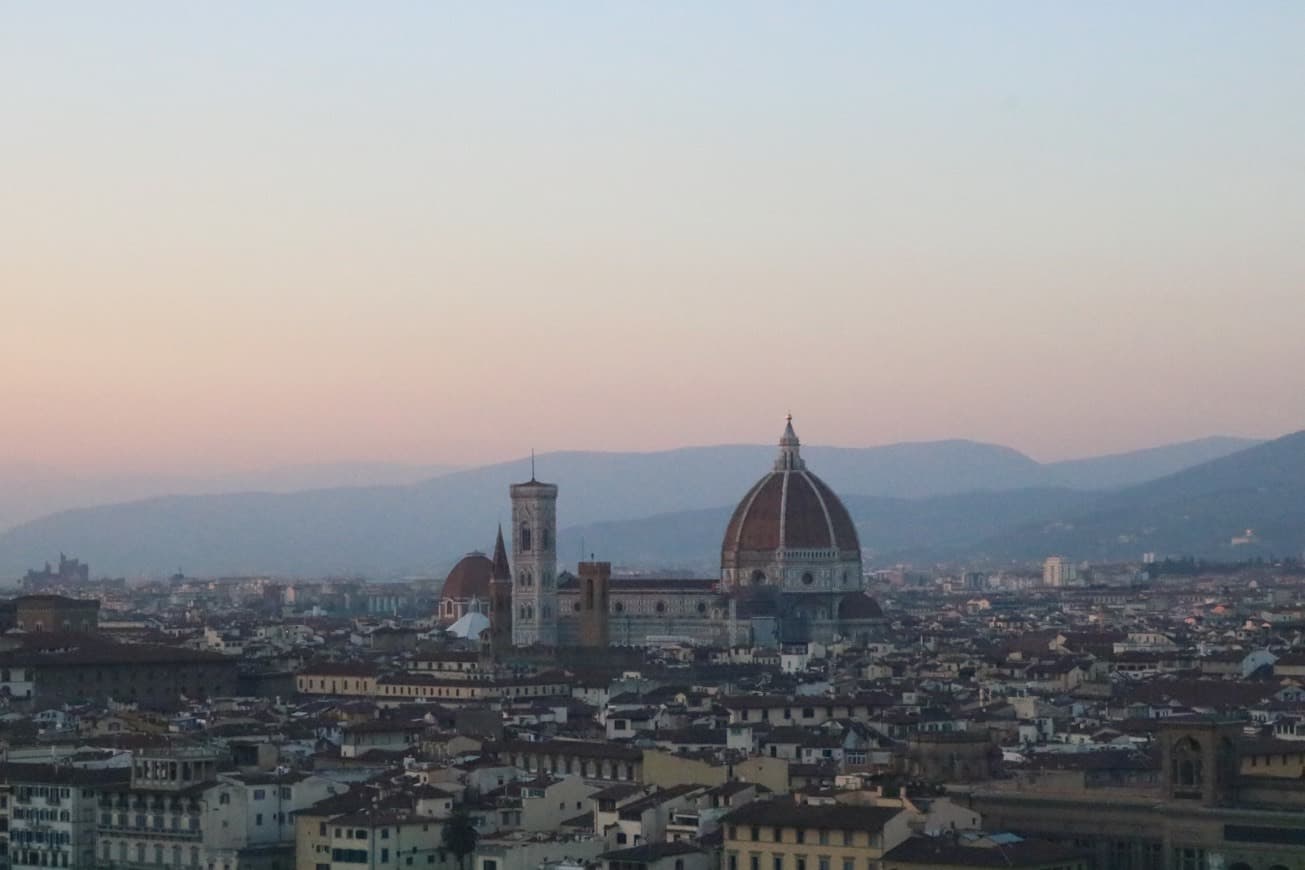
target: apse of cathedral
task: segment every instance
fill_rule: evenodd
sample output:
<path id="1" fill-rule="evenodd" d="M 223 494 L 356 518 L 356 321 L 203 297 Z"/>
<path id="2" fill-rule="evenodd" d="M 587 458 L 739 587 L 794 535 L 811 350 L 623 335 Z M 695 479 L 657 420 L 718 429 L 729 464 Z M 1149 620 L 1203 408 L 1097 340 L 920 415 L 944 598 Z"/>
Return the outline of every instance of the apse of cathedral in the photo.
<path id="1" fill-rule="evenodd" d="M 609 562 L 581 562 L 574 573 L 557 571 L 556 539 L 558 486 L 533 479 L 510 487 L 512 514 L 510 562 L 501 527 L 492 558 L 476 551 L 461 559 L 446 579 L 437 614 L 438 622 L 459 637 L 488 639 L 496 646 L 643 646 L 678 642 L 706 646 L 774 646 L 802 642 L 867 641 L 883 624 L 882 610 L 866 593 L 859 540 L 850 515 L 834 491 L 807 466 L 789 416 L 774 464 L 742 497 L 723 532 L 719 578 L 612 577 Z"/>

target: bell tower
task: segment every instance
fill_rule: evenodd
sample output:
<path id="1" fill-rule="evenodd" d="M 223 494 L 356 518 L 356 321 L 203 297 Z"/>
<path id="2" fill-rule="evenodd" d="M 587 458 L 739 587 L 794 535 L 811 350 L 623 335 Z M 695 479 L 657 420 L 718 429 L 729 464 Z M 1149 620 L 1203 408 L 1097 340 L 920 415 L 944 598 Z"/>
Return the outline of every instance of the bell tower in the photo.
<path id="1" fill-rule="evenodd" d="M 577 571 L 580 588 L 580 646 L 593 648 L 606 648 L 609 644 L 609 596 L 611 569 L 611 562 L 581 561 L 578 565 Z"/>
<path id="2" fill-rule="evenodd" d="M 515 646 L 556 646 L 558 642 L 558 619 L 556 559 L 556 504 L 558 489 L 556 485 L 537 481 L 533 475 L 529 482 L 511 485 L 513 569 L 512 604 L 512 639 Z"/>
<path id="3" fill-rule="evenodd" d="M 513 577 L 507 557 L 502 528 L 500 524 L 493 553 L 490 588 L 490 626 L 491 644 L 495 654 L 500 655 L 512 645 Z"/>

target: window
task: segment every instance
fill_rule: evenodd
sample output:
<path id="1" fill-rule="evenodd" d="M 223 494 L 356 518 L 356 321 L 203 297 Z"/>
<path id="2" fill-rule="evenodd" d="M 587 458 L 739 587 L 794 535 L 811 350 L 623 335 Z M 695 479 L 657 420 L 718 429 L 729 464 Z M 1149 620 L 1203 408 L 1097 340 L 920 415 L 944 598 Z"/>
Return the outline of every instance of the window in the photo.
<path id="1" fill-rule="evenodd" d="M 758 854 L 752 853 L 749 860 L 749 870 L 760 870 L 760 858 Z"/>
<path id="2" fill-rule="evenodd" d="M 806 833 L 805 829 L 799 828 L 795 830 L 796 836 L 796 842 L 803 845 L 806 841 Z M 800 867 L 799 870 L 803 870 L 805 869 Z"/>
<path id="3" fill-rule="evenodd" d="M 784 870 L 784 855 L 772 855 L 772 870 Z"/>
<path id="4" fill-rule="evenodd" d="M 256 826 L 263 826 L 263 813 L 258 813 L 255 818 Z"/>
<path id="5" fill-rule="evenodd" d="M 854 836 L 852 832 L 848 830 L 844 830 L 842 833 L 842 845 L 847 846 L 853 845 Z"/>
<path id="6" fill-rule="evenodd" d="M 368 863 L 368 852 L 364 850 L 338 849 L 332 849 L 332 862 L 351 863 L 357 863 L 364 864 Z"/>
<path id="7" fill-rule="evenodd" d="M 728 870 L 738 870 L 737 853 L 731 852 L 728 855 L 727 866 Z"/>
<path id="8" fill-rule="evenodd" d="M 752 841 L 760 841 L 760 828 L 757 826 L 752 826 L 750 832 Z"/>
<path id="9" fill-rule="evenodd" d="M 818 831 L 818 841 L 819 845 L 829 845 L 829 831 L 822 829 Z M 827 870 L 827 868 L 821 868 L 821 870 Z"/>
<path id="10" fill-rule="evenodd" d="M 532 548 L 532 535 L 530 527 L 527 523 L 522 523 L 520 527 L 520 547 L 523 552 L 529 552 Z"/>
<path id="11" fill-rule="evenodd" d="M 830 870 L 830 858 L 827 856 L 820 856 L 818 859 L 818 864 L 819 870 Z"/>

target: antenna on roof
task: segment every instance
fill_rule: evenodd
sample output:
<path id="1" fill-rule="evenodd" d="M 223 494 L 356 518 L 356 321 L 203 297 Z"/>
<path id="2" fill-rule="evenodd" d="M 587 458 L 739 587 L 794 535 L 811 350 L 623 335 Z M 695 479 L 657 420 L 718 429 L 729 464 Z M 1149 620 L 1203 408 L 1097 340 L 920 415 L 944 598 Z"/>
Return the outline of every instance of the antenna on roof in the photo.
<path id="1" fill-rule="evenodd" d="M 531 480 L 534 481 L 536 480 L 535 458 L 535 451 L 533 447 L 531 449 Z"/>

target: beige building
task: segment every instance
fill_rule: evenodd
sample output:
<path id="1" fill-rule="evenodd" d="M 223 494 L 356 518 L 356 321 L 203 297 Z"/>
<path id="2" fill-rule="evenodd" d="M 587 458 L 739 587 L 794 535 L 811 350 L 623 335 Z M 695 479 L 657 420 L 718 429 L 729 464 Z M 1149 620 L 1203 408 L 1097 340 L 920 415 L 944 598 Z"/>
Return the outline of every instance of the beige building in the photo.
<path id="1" fill-rule="evenodd" d="M 752 803 L 731 812 L 722 819 L 724 835 L 723 870 L 880 870 L 884 854 L 908 838 L 913 814 L 899 807 L 797 804 L 785 798 Z"/>
<path id="2" fill-rule="evenodd" d="M 304 694 L 368 696 L 376 695 L 378 674 L 375 668 L 365 665 L 342 663 L 320 665 L 304 669 L 296 677 L 296 690 Z"/>
<path id="3" fill-rule="evenodd" d="M 1043 565 L 1043 585 L 1051 587 L 1060 587 L 1076 579 L 1077 575 L 1075 566 L 1068 560 L 1060 556 L 1052 556 L 1045 559 Z"/>

